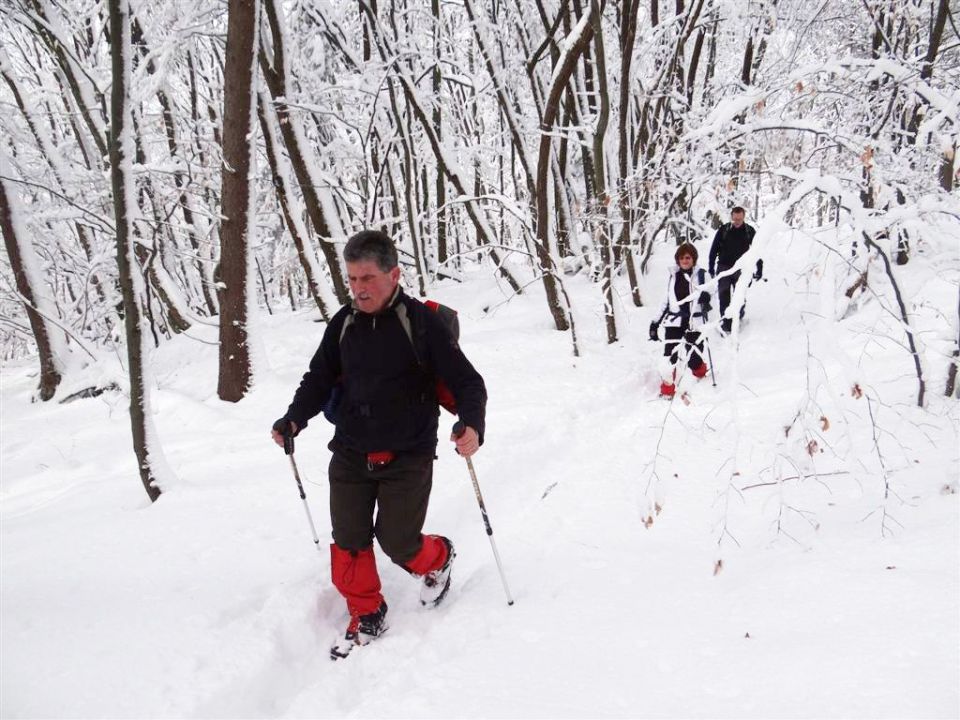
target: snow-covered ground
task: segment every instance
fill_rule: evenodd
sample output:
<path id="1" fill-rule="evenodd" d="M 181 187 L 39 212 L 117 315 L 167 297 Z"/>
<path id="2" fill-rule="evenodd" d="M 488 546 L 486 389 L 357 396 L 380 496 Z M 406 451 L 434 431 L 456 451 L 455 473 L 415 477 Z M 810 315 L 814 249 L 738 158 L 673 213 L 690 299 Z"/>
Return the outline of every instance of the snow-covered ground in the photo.
<path id="1" fill-rule="evenodd" d="M 474 461 L 515 605 L 508 608 L 464 462 L 442 439 L 426 531 L 450 535 L 459 549 L 450 596 L 435 612 L 418 607 L 416 582 L 379 555 L 391 629 L 381 640 L 337 664 L 327 660 L 328 645 L 346 624 L 345 608 L 329 581 L 326 467 L 331 426 L 318 418 L 298 440 L 296 458 L 323 543 L 315 549 L 288 462 L 269 437 L 269 425 L 283 412 L 324 328 L 309 311 L 260 316 L 263 358 L 254 392 L 235 406 L 216 399 L 216 328 L 199 328 L 163 346 L 154 359 L 156 425 L 175 479 L 151 507 L 135 470 L 125 396 L 116 392 L 68 404 L 30 403 L 37 379 L 35 362 L 11 363 L 2 372 L 2 658 L 0 714 L 3 718 L 310 717 L 449 717 L 948 718 L 960 714 L 960 596 L 957 401 L 941 397 L 946 363 L 927 343 L 928 407 L 917 410 L 914 367 L 875 297 L 835 324 L 833 269 L 805 241 L 783 233 L 765 251 L 768 282 L 753 285 L 742 335 L 711 342 L 717 385 L 685 377 L 689 403 L 658 399 L 657 347 L 646 339 L 652 308 L 619 307 L 621 343 L 605 345 L 598 286 L 567 279 L 578 315 L 582 357 L 573 358 L 569 334 L 554 331 L 539 288 L 506 303 L 489 270 L 475 271 L 464 284 L 442 283 L 430 296 L 460 309 L 463 347 L 488 382 L 488 440 Z M 956 286 L 920 278 L 909 296 L 950 308 Z M 645 281 L 649 303 L 660 303 L 665 254 Z M 925 329 L 949 348 L 950 327 Z M 871 278 L 883 294 L 880 271 Z"/>

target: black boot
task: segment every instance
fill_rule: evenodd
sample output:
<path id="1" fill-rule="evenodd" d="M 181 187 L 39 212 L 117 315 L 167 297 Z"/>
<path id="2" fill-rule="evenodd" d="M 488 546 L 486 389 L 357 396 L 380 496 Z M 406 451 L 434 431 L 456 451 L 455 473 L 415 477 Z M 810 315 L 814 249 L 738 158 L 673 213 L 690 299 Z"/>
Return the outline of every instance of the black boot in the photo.
<path id="1" fill-rule="evenodd" d="M 363 615 L 352 616 L 345 633 L 330 649 L 330 658 L 335 660 L 346 657 L 355 646 L 368 644 L 384 633 L 388 628 L 385 619 L 388 608 L 386 602 L 382 602 L 380 606 L 375 612 Z"/>
<path id="2" fill-rule="evenodd" d="M 426 573 L 423 577 L 420 598 L 422 606 L 435 607 L 441 603 L 449 589 L 451 580 L 452 566 L 456 554 L 452 542 L 445 537 L 440 537 L 447 550 L 447 556 L 443 565 L 439 569 Z"/>

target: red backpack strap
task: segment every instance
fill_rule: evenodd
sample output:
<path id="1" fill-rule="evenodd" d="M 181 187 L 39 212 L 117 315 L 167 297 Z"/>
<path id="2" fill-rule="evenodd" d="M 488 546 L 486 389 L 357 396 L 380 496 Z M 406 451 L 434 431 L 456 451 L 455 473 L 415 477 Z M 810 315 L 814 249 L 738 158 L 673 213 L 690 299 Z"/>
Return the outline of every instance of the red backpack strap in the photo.
<path id="1" fill-rule="evenodd" d="M 455 343 L 459 340 L 459 322 L 456 310 L 432 300 L 426 300 L 422 303 L 430 310 L 438 314 L 443 322 Z M 441 379 L 436 378 L 435 389 L 439 405 L 451 413 L 456 415 L 456 406 L 455 399 L 451 391 Z"/>

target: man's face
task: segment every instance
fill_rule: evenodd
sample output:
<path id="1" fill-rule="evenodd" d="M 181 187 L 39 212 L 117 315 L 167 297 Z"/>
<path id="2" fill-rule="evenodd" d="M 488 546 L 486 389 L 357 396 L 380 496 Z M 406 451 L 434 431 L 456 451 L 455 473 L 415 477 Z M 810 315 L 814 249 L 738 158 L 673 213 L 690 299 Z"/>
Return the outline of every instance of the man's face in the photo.
<path id="1" fill-rule="evenodd" d="M 400 275 L 400 267 L 395 267 L 388 271 L 382 271 L 374 260 L 362 260 L 346 263 L 350 287 L 357 308 L 366 313 L 373 314 L 383 310 L 397 287 Z"/>
<path id="2" fill-rule="evenodd" d="M 684 254 L 679 257 L 678 262 L 681 269 L 685 270 L 690 270 L 694 264 L 694 260 L 692 256 L 688 254 Z"/>
<path id="3" fill-rule="evenodd" d="M 731 220 L 734 227 L 738 228 L 744 224 L 745 213 L 739 212 L 733 212 L 731 215 Z"/>

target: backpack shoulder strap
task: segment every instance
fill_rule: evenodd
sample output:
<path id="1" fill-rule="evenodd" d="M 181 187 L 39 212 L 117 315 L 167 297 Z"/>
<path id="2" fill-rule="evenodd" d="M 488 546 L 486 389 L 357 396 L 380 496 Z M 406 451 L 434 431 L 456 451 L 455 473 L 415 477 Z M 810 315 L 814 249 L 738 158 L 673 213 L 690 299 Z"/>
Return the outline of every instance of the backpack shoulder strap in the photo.
<path id="1" fill-rule="evenodd" d="M 457 311 L 447 306 L 432 300 L 426 300 L 423 304 L 428 309 L 435 313 L 441 320 L 444 327 L 455 342 L 459 342 L 459 321 Z"/>
<path id="2" fill-rule="evenodd" d="M 345 317 L 341 328 L 338 340 L 338 344 L 341 343 L 348 327 L 354 322 L 354 312 L 351 310 Z"/>
<path id="3" fill-rule="evenodd" d="M 404 302 L 399 302 L 395 309 L 396 315 L 410 342 L 417 362 L 421 367 L 425 366 L 424 359 L 427 355 L 426 350 L 426 329 L 421 320 L 417 316 L 420 309 L 412 309 Z"/>
<path id="4" fill-rule="evenodd" d="M 422 367 L 426 366 L 425 359 L 429 357 L 429 352 L 427 342 L 427 313 L 435 313 L 440 320 L 442 326 L 455 344 L 458 340 L 459 334 L 459 322 L 457 312 L 451 308 L 431 300 L 421 302 L 411 298 L 408 302 L 401 302 L 397 304 L 395 311 L 399 321 L 411 343 L 418 363 Z"/>

